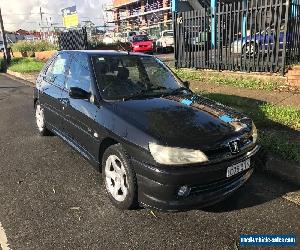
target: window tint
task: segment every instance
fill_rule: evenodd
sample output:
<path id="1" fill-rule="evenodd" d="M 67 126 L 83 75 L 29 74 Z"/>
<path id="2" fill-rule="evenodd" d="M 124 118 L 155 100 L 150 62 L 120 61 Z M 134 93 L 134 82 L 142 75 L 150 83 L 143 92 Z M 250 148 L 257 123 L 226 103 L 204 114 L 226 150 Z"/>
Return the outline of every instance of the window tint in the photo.
<path id="1" fill-rule="evenodd" d="M 133 41 L 136 42 L 145 41 L 149 41 L 150 40 L 148 36 L 146 35 L 141 35 L 133 37 Z"/>
<path id="2" fill-rule="evenodd" d="M 165 32 L 164 31 L 163 36 L 173 36 L 173 32 L 171 31 L 167 31 L 169 32 Z"/>
<path id="3" fill-rule="evenodd" d="M 66 88 L 68 89 L 71 87 L 78 87 L 86 91 L 90 92 L 91 90 L 91 75 L 89 67 L 88 59 L 86 55 L 82 54 L 78 54 L 74 55 L 71 61 L 70 67 L 69 69 L 69 73 L 67 77 L 66 84 Z"/>
<path id="4" fill-rule="evenodd" d="M 63 87 L 64 85 L 66 74 L 69 62 L 69 58 L 70 58 L 69 54 L 65 53 L 60 53 L 56 58 L 51 64 L 48 69 L 46 75 L 47 80 L 55 84 L 56 85 Z"/>
<path id="5" fill-rule="evenodd" d="M 137 93 L 152 94 L 156 94 L 169 92 L 177 88 L 181 87 L 180 82 L 163 64 L 153 57 L 141 57 L 132 55 L 120 56 L 107 56 L 94 56 L 93 60 L 97 81 L 99 85 L 101 95 L 106 99 L 110 99 L 113 100 L 128 97 Z"/>

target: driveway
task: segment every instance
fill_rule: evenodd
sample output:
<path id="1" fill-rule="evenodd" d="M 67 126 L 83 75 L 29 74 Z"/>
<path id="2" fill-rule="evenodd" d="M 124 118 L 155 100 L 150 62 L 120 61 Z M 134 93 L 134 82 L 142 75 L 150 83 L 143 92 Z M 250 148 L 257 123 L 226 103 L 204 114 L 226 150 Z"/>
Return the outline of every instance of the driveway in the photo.
<path id="1" fill-rule="evenodd" d="M 35 127 L 32 99 L 33 89 L 22 82 L 13 80 L 2 74 L 0 79 L 0 244 L 3 249 L 189 249 L 233 249 L 234 241 L 238 240 L 240 234 L 296 234 L 300 238 L 300 206 L 282 196 L 300 189 L 275 179 L 256 173 L 246 185 L 232 197 L 221 203 L 209 208 L 177 213 L 165 213 L 143 209 L 132 211 L 119 211 L 111 205 L 101 185 L 100 173 L 88 164 L 86 160 L 56 136 L 41 138 L 37 133 Z"/>

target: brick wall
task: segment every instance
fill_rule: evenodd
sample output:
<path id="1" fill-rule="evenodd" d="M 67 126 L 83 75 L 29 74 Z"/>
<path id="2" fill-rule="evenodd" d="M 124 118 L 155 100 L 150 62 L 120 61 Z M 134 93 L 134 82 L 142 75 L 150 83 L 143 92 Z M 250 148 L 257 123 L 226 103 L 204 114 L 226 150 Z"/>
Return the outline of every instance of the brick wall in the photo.
<path id="1" fill-rule="evenodd" d="M 300 65 L 296 65 L 298 66 L 293 66 L 292 69 L 289 69 L 287 75 L 286 74 L 287 78 L 287 84 L 292 86 L 299 87 L 300 87 Z"/>

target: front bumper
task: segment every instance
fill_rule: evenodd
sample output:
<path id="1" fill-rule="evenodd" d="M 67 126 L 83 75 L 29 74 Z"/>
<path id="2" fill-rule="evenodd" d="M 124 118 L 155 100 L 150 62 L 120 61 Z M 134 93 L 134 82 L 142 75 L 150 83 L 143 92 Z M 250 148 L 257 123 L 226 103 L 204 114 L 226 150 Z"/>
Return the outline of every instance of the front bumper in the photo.
<path id="1" fill-rule="evenodd" d="M 153 52 L 153 47 L 140 47 L 136 48 L 133 48 L 133 52 L 140 52 L 144 53 L 149 52 Z"/>
<path id="2" fill-rule="evenodd" d="M 260 148 L 259 146 L 255 146 L 252 150 L 245 154 L 236 158 L 222 162 L 212 164 L 203 166 L 193 167 L 171 167 L 162 169 L 142 163 L 133 159 L 132 162 L 137 175 L 138 187 L 138 195 L 139 201 L 142 206 L 154 208 L 159 210 L 170 211 L 179 211 L 208 206 L 218 202 L 222 200 L 242 186 L 250 177 L 257 160 L 257 154 Z M 247 159 L 251 157 L 251 168 L 226 179 L 226 172 L 228 167 Z M 181 186 L 187 186 L 191 188 L 190 194 L 186 197 L 178 196 L 178 191 Z"/>

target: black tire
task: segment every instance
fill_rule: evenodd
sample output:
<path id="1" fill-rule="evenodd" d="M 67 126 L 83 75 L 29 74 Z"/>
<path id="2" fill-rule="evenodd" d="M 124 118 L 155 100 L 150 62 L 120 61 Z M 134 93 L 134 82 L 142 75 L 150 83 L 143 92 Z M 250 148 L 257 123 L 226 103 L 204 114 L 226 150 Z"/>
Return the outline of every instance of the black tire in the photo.
<path id="1" fill-rule="evenodd" d="M 138 195 L 137 182 L 136 175 L 133 168 L 130 163 L 129 159 L 121 144 L 115 144 L 106 149 L 103 155 L 102 160 L 102 173 L 104 186 L 108 196 L 114 206 L 118 208 L 123 210 L 134 209 L 138 207 Z M 125 171 L 126 176 L 125 178 L 123 174 L 119 179 L 124 185 L 128 189 L 125 196 L 121 187 L 119 188 L 117 196 L 124 197 L 124 200 L 118 200 L 114 197 L 112 189 L 116 190 L 116 182 L 111 177 L 107 176 L 106 171 L 110 167 L 110 173 L 117 174 L 112 169 L 115 167 L 110 163 L 110 159 L 116 156 L 118 158 L 117 161 L 119 161 L 118 166 L 121 170 L 120 164 L 122 164 Z"/>
<path id="2" fill-rule="evenodd" d="M 242 55 L 246 57 L 247 58 L 255 57 L 258 53 L 258 45 L 254 42 L 249 42 L 245 44 L 244 44 L 242 48 Z"/>
<path id="3" fill-rule="evenodd" d="M 51 131 L 46 127 L 46 123 L 43 112 L 43 108 L 41 106 L 39 102 L 36 102 L 35 106 L 35 110 L 36 126 L 38 131 L 41 136 L 48 136 L 52 135 Z M 42 121 L 43 125 L 40 125 L 38 122 L 38 116 L 37 118 L 38 109 L 40 109 L 41 115 L 40 119 L 44 120 Z"/>

